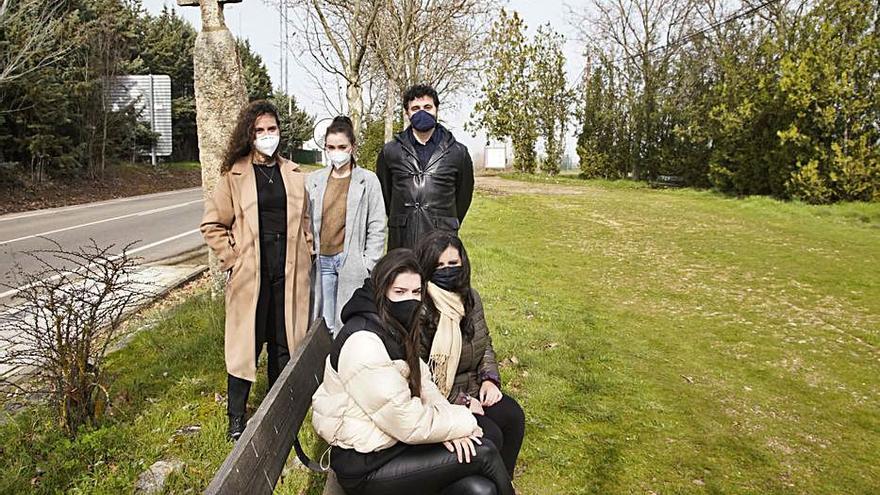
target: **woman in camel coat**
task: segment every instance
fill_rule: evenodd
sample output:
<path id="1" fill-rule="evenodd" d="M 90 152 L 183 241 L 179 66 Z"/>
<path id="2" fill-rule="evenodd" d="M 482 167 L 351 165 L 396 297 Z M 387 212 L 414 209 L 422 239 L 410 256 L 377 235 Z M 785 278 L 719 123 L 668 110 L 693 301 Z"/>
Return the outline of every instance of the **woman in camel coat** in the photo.
<path id="1" fill-rule="evenodd" d="M 256 361 L 265 343 L 269 359 L 268 379 L 271 386 L 308 330 L 310 298 L 310 272 L 313 250 L 308 198 L 305 186 L 305 176 L 296 164 L 279 156 L 277 150 L 280 135 L 276 108 L 266 101 L 254 101 L 242 111 L 221 170 L 221 177 L 212 197 L 206 201 L 201 228 L 205 241 L 219 259 L 221 269 L 227 273 L 226 291 L 225 358 L 228 380 L 229 437 L 235 441 L 244 430 L 246 405 L 250 387 L 256 379 Z"/>

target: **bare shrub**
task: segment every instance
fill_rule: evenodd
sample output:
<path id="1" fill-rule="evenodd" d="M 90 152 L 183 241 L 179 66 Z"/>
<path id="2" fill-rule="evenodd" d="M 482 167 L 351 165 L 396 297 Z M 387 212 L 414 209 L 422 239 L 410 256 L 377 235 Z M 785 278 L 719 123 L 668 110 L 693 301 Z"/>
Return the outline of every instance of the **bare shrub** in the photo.
<path id="1" fill-rule="evenodd" d="M 152 293 L 152 285 L 132 278 L 136 262 L 128 253 L 132 243 L 123 247 L 121 254 L 113 254 L 116 245 L 100 246 L 92 239 L 88 245 L 72 250 L 50 240 L 55 248 L 25 252 L 25 256 L 37 262 L 38 270 L 26 271 L 19 263 L 14 270 L 18 303 L 0 316 L 0 364 L 16 369 L 14 377 L 2 379 L 11 395 L 41 396 L 47 399 L 55 413 L 60 427 L 70 436 L 75 436 L 81 426 L 93 423 L 102 410 L 110 403 L 103 365 L 108 352 L 127 332 L 122 322 L 127 313 Z"/>

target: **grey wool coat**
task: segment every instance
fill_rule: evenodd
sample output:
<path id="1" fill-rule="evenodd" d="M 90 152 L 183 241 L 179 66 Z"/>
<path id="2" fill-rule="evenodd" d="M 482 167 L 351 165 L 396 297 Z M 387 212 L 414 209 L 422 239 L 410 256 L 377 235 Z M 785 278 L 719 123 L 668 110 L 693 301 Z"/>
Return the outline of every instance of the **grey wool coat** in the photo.
<path id="1" fill-rule="evenodd" d="M 380 184 L 376 175 L 371 171 L 355 166 L 353 170 L 347 198 L 344 245 L 344 259 L 338 277 L 336 304 L 335 330 L 343 327 L 340 318 L 342 308 L 357 288 L 361 287 L 375 265 L 384 253 L 385 245 L 386 213 Z M 315 249 L 320 254 L 320 236 L 323 208 L 323 200 L 332 167 L 326 167 L 311 173 L 307 177 L 306 186 L 309 197 Z M 312 312 L 313 318 L 319 318 L 322 313 L 323 301 L 319 259 L 317 255 L 312 270 Z"/>

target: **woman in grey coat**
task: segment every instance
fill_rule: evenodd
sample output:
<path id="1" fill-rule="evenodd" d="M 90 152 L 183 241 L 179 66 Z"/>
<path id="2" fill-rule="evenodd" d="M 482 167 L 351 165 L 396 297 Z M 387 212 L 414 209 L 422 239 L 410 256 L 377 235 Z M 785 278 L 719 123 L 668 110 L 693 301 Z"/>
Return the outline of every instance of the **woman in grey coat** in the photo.
<path id="1" fill-rule="evenodd" d="M 334 335 L 341 327 L 340 312 L 356 289 L 360 287 L 384 252 L 386 216 L 381 188 L 377 176 L 372 172 L 356 166 L 354 155 L 356 151 L 356 140 L 351 121 L 348 117 L 341 116 L 335 118 L 326 131 L 325 146 L 331 166 L 308 175 L 307 186 L 312 215 L 314 240 L 318 255 L 315 262 L 313 282 L 313 314 L 324 317 L 327 326 Z"/>

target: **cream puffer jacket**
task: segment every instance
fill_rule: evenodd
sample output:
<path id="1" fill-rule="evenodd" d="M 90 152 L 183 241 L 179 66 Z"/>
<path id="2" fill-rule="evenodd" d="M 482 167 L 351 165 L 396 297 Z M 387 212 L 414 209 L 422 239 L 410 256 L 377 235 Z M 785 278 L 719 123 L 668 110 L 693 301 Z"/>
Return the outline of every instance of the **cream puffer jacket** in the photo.
<path id="1" fill-rule="evenodd" d="M 329 355 L 326 362 L 323 382 L 313 396 L 313 427 L 320 436 L 331 445 L 364 453 L 380 451 L 401 442 L 408 444 L 422 444 L 437 443 L 470 435 L 478 431 L 476 420 L 467 407 L 450 404 L 431 380 L 428 366 L 421 360 L 421 397 L 412 397 L 407 380 L 409 368 L 403 360 L 391 360 L 382 340 L 372 331 L 358 331 L 351 335 L 343 345 L 339 355 L 338 372 L 331 367 Z"/>

